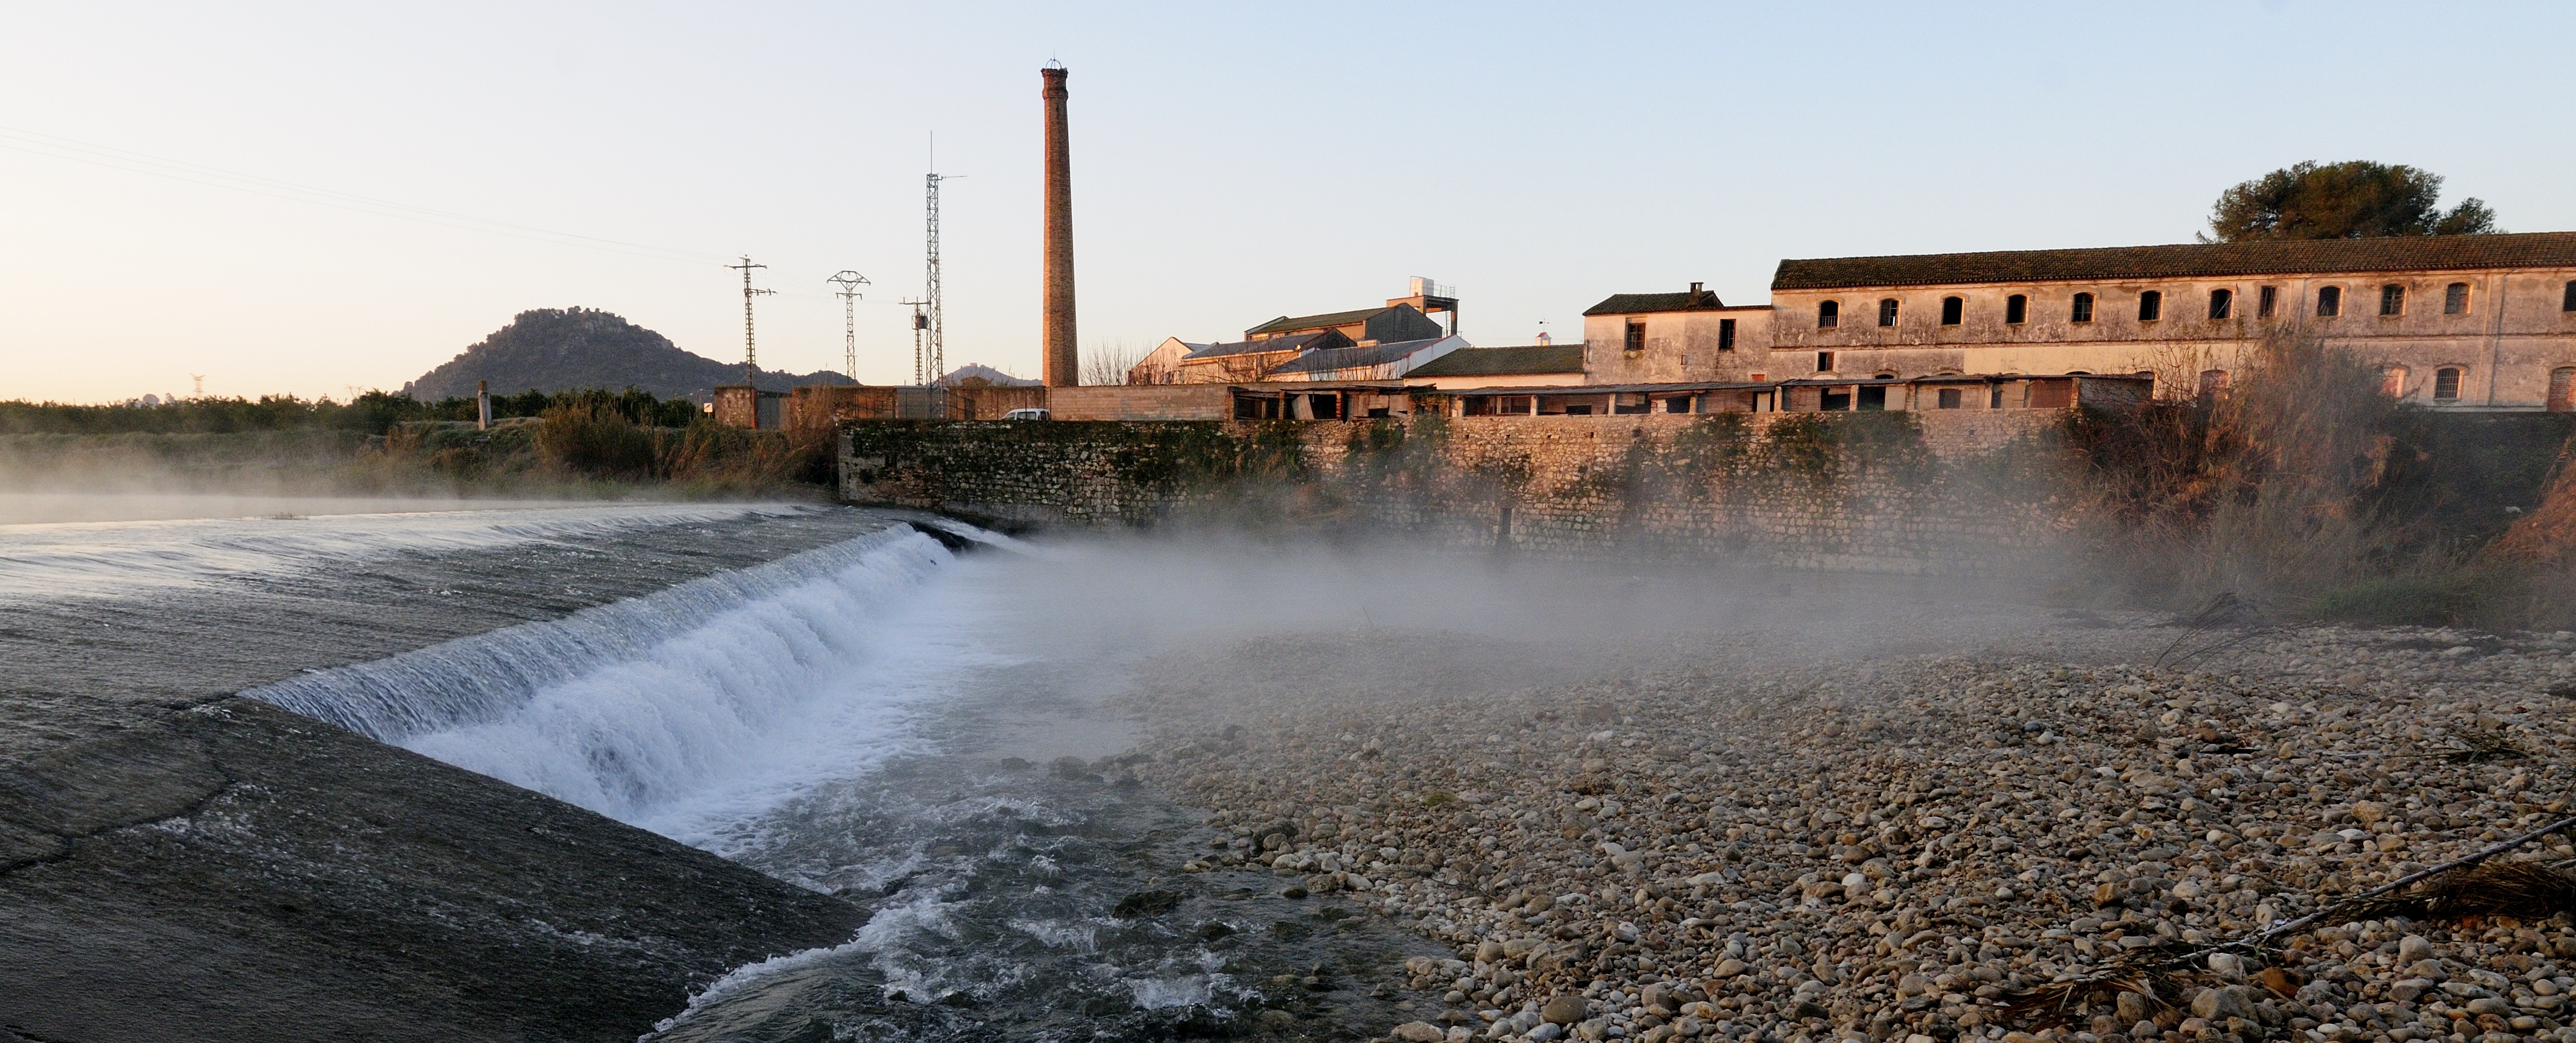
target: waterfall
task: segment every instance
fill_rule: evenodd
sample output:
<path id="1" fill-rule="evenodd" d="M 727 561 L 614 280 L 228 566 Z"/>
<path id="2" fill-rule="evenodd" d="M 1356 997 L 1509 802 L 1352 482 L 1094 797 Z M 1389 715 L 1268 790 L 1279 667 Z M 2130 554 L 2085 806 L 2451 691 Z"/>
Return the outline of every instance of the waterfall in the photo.
<path id="1" fill-rule="evenodd" d="M 823 757 L 842 765 L 883 752 L 906 705 L 939 692 L 941 679 L 975 655 L 909 617 L 929 577 L 955 560 L 940 542 L 910 526 L 895 528 L 553 620 L 511 627 L 380 660 L 311 674 L 253 690 L 245 695 L 650 828 L 690 799 L 739 799 L 751 780 L 788 778 Z"/>

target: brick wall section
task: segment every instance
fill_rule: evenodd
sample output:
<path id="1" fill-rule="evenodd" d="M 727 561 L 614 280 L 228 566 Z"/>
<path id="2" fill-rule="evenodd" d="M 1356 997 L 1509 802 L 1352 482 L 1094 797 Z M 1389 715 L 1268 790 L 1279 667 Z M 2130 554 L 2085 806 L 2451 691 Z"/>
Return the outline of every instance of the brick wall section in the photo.
<path id="1" fill-rule="evenodd" d="M 1232 511 L 1261 523 L 1361 526 L 1412 534 L 1463 547 L 1492 547 L 1509 503 L 1508 546 L 1515 552 L 1571 557 L 1634 553 L 1715 558 L 1793 567 L 1906 572 L 1949 572 L 1991 565 L 2043 546 L 2069 528 L 2052 440 L 2062 415 L 2038 411 L 1953 413 L 1658 415 L 1582 417 L 1418 419 L 1412 422 L 1054 422 L 1013 424 L 872 420 L 843 426 L 840 495 L 851 502 L 904 504 L 983 518 L 1046 524 L 1145 524 Z"/>

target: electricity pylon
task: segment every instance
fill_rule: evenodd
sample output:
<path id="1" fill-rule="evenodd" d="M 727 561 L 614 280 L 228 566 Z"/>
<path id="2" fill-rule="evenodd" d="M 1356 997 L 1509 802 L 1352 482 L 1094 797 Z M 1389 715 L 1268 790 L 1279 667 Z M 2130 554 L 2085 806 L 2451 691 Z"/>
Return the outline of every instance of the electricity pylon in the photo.
<path id="1" fill-rule="evenodd" d="M 766 268 L 766 264 L 754 264 L 746 254 L 740 264 L 724 266 L 743 271 L 743 289 L 745 304 L 746 359 L 745 385 L 754 385 L 757 368 L 753 318 L 753 301 L 756 296 L 774 294 L 774 290 L 752 288 L 752 269 Z"/>
<path id="2" fill-rule="evenodd" d="M 828 282 L 838 284 L 841 288 L 835 292 L 845 300 L 845 373 L 853 382 L 857 382 L 854 315 L 854 302 L 862 296 L 857 288 L 871 283 L 862 275 L 852 270 L 843 270 L 827 278 Z"/>

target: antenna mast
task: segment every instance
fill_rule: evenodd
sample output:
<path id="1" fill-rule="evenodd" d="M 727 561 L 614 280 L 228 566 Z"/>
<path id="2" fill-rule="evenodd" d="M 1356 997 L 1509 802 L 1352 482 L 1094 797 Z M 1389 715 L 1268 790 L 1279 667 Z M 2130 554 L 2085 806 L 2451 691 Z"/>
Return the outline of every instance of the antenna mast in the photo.
<path id="1" fill-rule="evenodd" d="M 754 264 L 746 254 L 742 259 L 742 263 L 724 267 L 742 270 L 744 286 L 746 351 L 745 384 L 753 386 L 757 369 L 753 319 L 753 301 L 756 296 L 774 294 L 774 290 L 752 288 L 752 269 L 766 268 L 766 264 Z"/>
<path id="2" fill-rule="evenodd" d="M 856 383 L 856 360 L 854 314 L 854 302 L 862 296 L 856 287 L 870 283 L 863 275 L 852 270 L 843 270 L 826 279 L 840 286 L 836 293 L 845 300 L 845 375 Z"/>
<path id="3" fill-rule="evenodd" d="M 922 383 L 928 384 L 946 372 L 944 364 L 944 326 L 940 244 L 939 195 L 943 175 L 933 171 L 926 175 L 927 247 L 925 277 L 926 284 L 925 295 L 927 341 L 923 361 L 928 366 Z"/>

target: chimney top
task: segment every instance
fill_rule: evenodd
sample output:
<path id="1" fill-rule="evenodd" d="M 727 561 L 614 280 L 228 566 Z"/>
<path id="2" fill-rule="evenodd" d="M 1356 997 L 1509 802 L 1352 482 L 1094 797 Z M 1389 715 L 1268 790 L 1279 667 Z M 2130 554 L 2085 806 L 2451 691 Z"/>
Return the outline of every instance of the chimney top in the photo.
<path id="1" fill-rule="evenodd" d="M 1690 283 L 1689 291 L 1691 296 L 1692 302 L 1695 304 L 1701 295 L 1702 297 L 1704 282 L 1695 281 Z"/>

